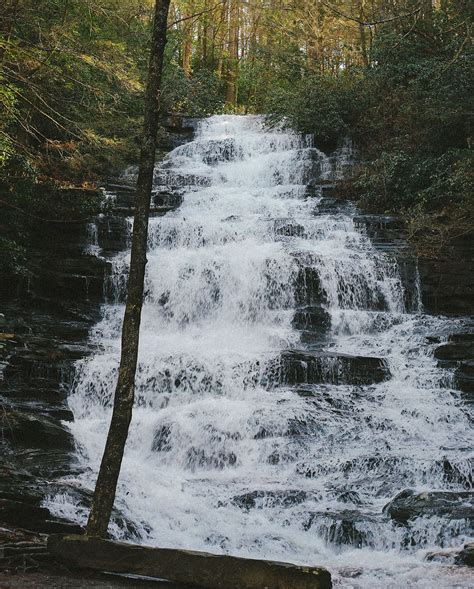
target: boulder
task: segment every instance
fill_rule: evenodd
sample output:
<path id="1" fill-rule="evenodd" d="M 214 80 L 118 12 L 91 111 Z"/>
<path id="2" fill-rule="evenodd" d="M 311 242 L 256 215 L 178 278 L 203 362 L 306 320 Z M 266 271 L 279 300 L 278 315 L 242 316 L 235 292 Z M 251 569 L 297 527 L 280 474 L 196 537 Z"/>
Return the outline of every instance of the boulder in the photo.
<path id="1" fill-rule="evenodd" d="M 462 492 L 440 491 L 433 491 L 418 493 L 410 489 L 401 492 L 384 507 L 384 512 L 389 515 L 392 519 L 401 524 L 406 524 L 410 521 L 418 517 L 447 517 L 451 519 L 463 519 L 474 520 L 474 493 L 469 491 Z"/>
<path id="2" fill-rule="evenodd" d="M 455 562 L 457 564 L 463 565 L 471 567 L 474 567 L 474 542 L 470 542 L 465 544 L 460 552 L 456 555 Z"/>

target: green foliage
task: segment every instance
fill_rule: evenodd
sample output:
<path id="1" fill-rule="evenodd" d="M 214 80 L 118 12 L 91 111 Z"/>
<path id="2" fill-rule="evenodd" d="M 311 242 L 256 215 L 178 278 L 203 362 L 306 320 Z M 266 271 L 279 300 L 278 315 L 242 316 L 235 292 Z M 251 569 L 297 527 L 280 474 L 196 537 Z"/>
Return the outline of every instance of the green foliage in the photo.
<path id="1" fill-rule="evenodd" d="M 203 117 L 222 111 L 224 105 L 224 92 L 222 80 L 211 70 L 204 68 L 197 70 L 191 77 L 187 77 L 181 67 L 175 63 L 171 63 L 166 68 L 164 74 L 161 110 L 165 112 L 185 113 L 190 116 Z"/>
<path id="2" fill-rule="evenodd" d="M 319 74 L 309 74 L 291 85 L 275 88 L 267 98 L 266 107 L 270 115 L 269 120 L 286 119 L 291 127 L 302 132 L 314 134 L 319 144 L 323 147 L 334 147 L 338 140 L 349 132 L 351 117 L 351 97 L 353 80 L 348 77 L 342 81 L 331 76 Z"/>
<path id="3" fill-rule="evenodd" d="M 470 150 L 451 149 L 439 155 L 430 155 L 417 152 L 396 151 L 384 152 L 377 158 L 367 163 L 356 182 L 356 186 L 361 190 L 361 202 L 366 208 L 399 212 L 403 210 L 431 211 L 451 205 L 471 204 L 474 193 L 474 156 Z"/>
<path id="4" fill-rule="evenodd" d="M 141 124 L 143 82 L 146 72 L 147 53 L 144 49 L 148 42 L 150 21 L 148 14 L 151 2 L 141 0 L 86 0 L 79 2 L 60 0 L 41 2 L 34 0 L 4 0 L 0 22 L 0 208 L 1 223 L 0 272 L 19 275 L 27 273 L 30 267 L 26 251 L 33 246 L 36 228 L 41 219 L 68 220 L 87 217 L 101 210 L 96 193 L 63 190 L 64 186 L 76 185 L 85 186 L 96 179 L 117 171 L 136 158 L 137 144 L 135 140 Z"/>
<path id="5" fill-rule="evenodd" d="M 161 111 L 205 116 L 219 112 L 268 112 L 270 123 L 283 122 L 302 132 L 315 134 L 317 145 L 329 151 L 346 135 L 351 135 L 363 159 L 360 175 L 352 187 L 366 208 L 422 215 L 449 206 L 465 209 L 472 207 L 472 119 L 473 55 L 469 29 L 470 7 L 464 0 L 447 0 L 426 20 L 422 14 L 397 19 L 406 9 L 393 3 L 375 3 L 373 15 L 396 17 L 385 24 L 365 30 L 366 50 L 362 53 L 360 29 L 352 22 L 317 2 L 295 2 L 291 11 L 279 3 L 272 7 L 260 1 L 239 4 L 237 19 L 232 1 L 210 11 L 204 0 L 180 0 L 173 3 L 176 25 L 169 29 L 161 103 Z M 153 0 L 48 0 L 3 0 L 0 27 L 0 199 L 34 216 L 29 217 L 14 208 L 2 208 L 0 259 L 8 259 L 10 271 L 20 272 L 35 216 L 49 219 L 86 216 L 97 210 L 98 202 L 69 199 L 60 186 L 86 185 L 106 175 L 116 173 L 137 159 Z M 237 101 L 226 104 L 226 91 L 236 75 Z M 238 26 L 238 53 L 231 54 L 232 27 Z M 350 4 L 342 12 L 359 18 L 358 6 Z"/>
<path id="6" fill-rule="evenodd" d="M 454 10 L 449 2 L 446 10 L 436 12 L 428 30 L 424 24 L 401 27 L 399 23 L 385 25 L 377 32 L 372 50 L 372 64 L 369 68 L 353 67 L 335 77 L 307 72 L 302 78 L 296 70 L 289 86 L 287 80 L 271 89 L 266 103 L 273 119 L 284 119 L 301 131 L 314 133 L 317 140 L 324 148 L 347 134 L 354 139 L 365 161 L 355 185 L 363 204 L 368 208 L 398 212 L 402 209 L 430 211 L 453 205 L 472 206 L 473 185 L 472 170 L 473 157 L 470 149 L 472 117 L 473 55 L 466 31 L 466 14 Z"/>
<path id="7" fill-rule="evenodd" d="M 16 241 L 0 236 L 0 277 L 5 278 L 11 276 L 28 276 L 27 263 L 27 248 L 19 245 Z"/>

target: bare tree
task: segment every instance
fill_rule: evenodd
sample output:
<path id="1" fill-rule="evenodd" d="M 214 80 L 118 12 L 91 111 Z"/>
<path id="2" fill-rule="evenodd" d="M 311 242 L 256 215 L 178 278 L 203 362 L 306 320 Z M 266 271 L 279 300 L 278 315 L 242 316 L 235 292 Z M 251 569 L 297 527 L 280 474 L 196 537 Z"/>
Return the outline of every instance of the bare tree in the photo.
<path id="1" fill-rule="evenodd" d="M 154 14 L 153 28 L 145 102 L 145 111 L 136 194 L 134 222 L 127 299 L 122 331 L 121 355 L 118 379 L 115 395 L 112 418 L 96 485 L 87 527 L 87 535 L 102 537 L 106 535 L 115 498 L 117 484 L 132 415 L 139 340 L 139 332 L 143 299 L 147 246 L 148 226 L 158 125 L 158 111 L 162 71 L 170 0 L 156 0 Z"/>

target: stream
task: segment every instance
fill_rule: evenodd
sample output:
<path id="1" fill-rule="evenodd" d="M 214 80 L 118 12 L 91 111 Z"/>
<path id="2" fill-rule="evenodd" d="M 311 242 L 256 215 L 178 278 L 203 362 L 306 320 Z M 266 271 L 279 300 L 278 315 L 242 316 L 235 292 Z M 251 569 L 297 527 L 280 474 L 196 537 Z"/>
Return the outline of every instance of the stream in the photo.
<path id="1" fill-rule="evenodd" d="M 154 546 L 185 548 L 328 567 L 336 588 L 448 588 L 473 586 L 469 569 L 451 563 L 448 553 L 473 536 L 468 504 L 472 499 L 472 436 L 467 407 L 452 388 L 452 371 L 439 367 L 432 351 L 462 321 L 423 314 L 416 263 L 405 253 L 406 244 L 374 239 L 374 219 L 365 218 L 351 202 L 330 197 L 332 185 L 350 169 L 352 154 L 347 144 L 329 157 L 314 147 L 310 138 L 281 129 L 267 129 L 262 118 L 251 116 L 214 116 L 199 123 L 194 140 L 173 150 L 155 169 L 156 194 L 171 193 L 183 200 L 177 209 L 150 219 L 148 261 L 134 414 L 115 503 L 130 525 L 113 520 L 112 535 Z M 117 374 L 129 250 L 113 256 L 101 318 L 89 334 L 95 353 L 77 363 L 69 400 L 79 473 L 68 480 L 81 489 L 93 489 L 104 445 Z M 83 524 L 88 511 L 69 493 L 52 493 L 45 503 L 53 513 Z M 425 559 L 427 553 L 447 551 L 446 558 Z"/>

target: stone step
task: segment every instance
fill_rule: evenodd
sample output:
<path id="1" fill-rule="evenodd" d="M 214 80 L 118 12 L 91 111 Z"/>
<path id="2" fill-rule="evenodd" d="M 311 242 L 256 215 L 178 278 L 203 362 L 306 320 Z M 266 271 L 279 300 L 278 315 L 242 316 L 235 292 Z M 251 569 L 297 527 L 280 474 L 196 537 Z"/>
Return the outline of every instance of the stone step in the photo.
<path id="1" fill-rule="evenodd" d="M 278 220 L 274 222 L 274 230 L 275 234 L 284 237 L 306 237 L 306 232 L 304 226 L 297 223 L 286 220 Z"/>
<path id="2" fill-rule="evenodd" d="M 320 306 L 316 306 L 311 306 L 299 307 L 295 312 L 292 322 L 293 327 L 297 329 L 314 332 L 319 335 L 325 334 L 331 328 L 331 317 L 327 310 Z"/>
<path id="3" fill-rule="evenodd" d="M 355 209 L 354 203 L 348 200 L 328 197 L 323 194 L 323 198 L 319 202 L 316 207 L 315 214 L 320 215 L 350 215 Z"/>
<path id="4" fill-rule="evenodd" d="M 55 533 L 78 534 L 83 532 L 81 527 L 64 519 L 54 517 L 46 508 L 22 502 L 5 499 L 0 498 L 0 520 L 2 523 L 33 531 L 49 534 Z"/>
<path id="5" fill-rule="evenodd" d="M 4 372 L 4 385 L 6 389 L 13 383 L 17 386 L 22 383 L 27 384 L 31 388 L 33 383 L 39 384 L 44 382 L 44 388 L 47 389 L 58 387 L 62 383 L 67 383 L 73 369 L 73 365 L 74 361 L 82 358 L 91 353 L 91 349 L 84 345 L 55 347 L 54 344 L 47 350 L 22 350 L 12 356 Z"/>
<path id="6" fill-rule="evenodd" d="M 212 180 L 210 176 L 200 174 L 182 173 L 177 170 L 171 169 L 159 169 L 155 174 L 154 185 L 159 187 L 160 191 L 172 192 L 173 193 L 178 192 L 188 187 L 199 188 L 209 187 Z"/>
<path id="7" fill-rule="evenodd" d="M 328 301 L 326 295 L 322 287 L 318 272 L 315 267 L 308 266 L 304 262 L 300 261 L 299 263 L 300 267 L 295 282 L 295 294 L 296 304 L 299 306 L 319 306 L 324 304 Z"/>
<path id="8" fill-rule="evenodd" d="M 291 489 L 287 490 L 280 490 L 276 491 L 266 490 L 257 490 L 232 497 L 230 503 L 244 510 L 248 511 L 252 509 L 276 508 L 290 508 L 310 500 L 311 501 L 317 501 L 321 499 L 321 494 L 317 492 L 313 492 L 296 489 Z"/>
<path id="9" fill-rule="evenodd" d="M 78 300 L 101 300 L 103 295 L 103 282 L 109 271 L 110 263 L 99 257 L 83 254 L 73 258 L 51 257 L 47 260 L 41 260 L 44 267 L 41 273 L 31 278 L 28 285 L 29 291 L 40 297 L 48 297 L 57 299 Z"/>
<path id="10" fill-rule="evenodd" d="M 56 419 L 45 416 L 37 412 L 23 412 L 16 409 L 10 409 L 4 406 L 2 412 L 2 416 L 0 422 L 0 434 L 3 441 L 7 440 L 11 446 L 43 449 L 48 448 L 63 449 L 67 451 L 74 449 L 74 443 L 72 434 L 65 428 L 60 419 Z"/>
<path id="11" fill-rule="evenodd" d="M 465 334 L 465 338 L 457 341 L 455 340 L 440 346 L 435 350 L 434 355 L 438 360 L 450 362 L 456 362 L 466 360 L 474 360 L 474 339 L 470 339 L 471 334 Z"/>
<path id="12" fill-rule="evenodd" d="M 280 357 L 270 369 L 269 383 L 288 385 L 328 383 L 329 384 L 372 385 L 388 379 L 390 375 L 386 361 L 382 358 L 358 356 L 353 356 L 336 352 L 318 351 L 310 352 L 302 350 L 290 350 L 282 353 Z"/>
<path id="13" fill-rule="evenodd" d="M 413 485 L 418 484 L 420 473 L 426 473 L 426 477 L 437 478 L 443 484 L 450 488 L 454 487 L 471 491 L 474 486 L 472 471 L 472 461 L 469 456 L 463 455 L 452 458 L 428 459 L 423 461 L 410 456 L 382 455 L 375 452 L 360 455 L 352 459 L 339 461 L 337 457 L 326 460 L 325 455 L 318 461 L 302 461 L 296 464 L 296 473 L 306 478 L 313 479 L 330 476 L 334 473 L 345 478 L 354 488 L 373 485 L 375 480 L 388 485 L 398 485 L 402 475 L 412 477 L 413 482 L 406 482 Z"/>
<path id="14" fill-rule="evenodd" d="M 402 217 L 391 215 L 381 215 L 359 214 L 354 217 L 354 222 L 356 226 L 367 233 L 375 247 L 384 251 L 400 248 L 405 249 L 407 246 L 407 233 L 406 224 Z"/>

